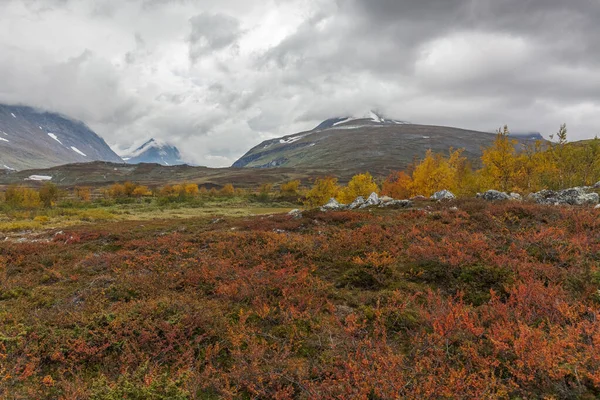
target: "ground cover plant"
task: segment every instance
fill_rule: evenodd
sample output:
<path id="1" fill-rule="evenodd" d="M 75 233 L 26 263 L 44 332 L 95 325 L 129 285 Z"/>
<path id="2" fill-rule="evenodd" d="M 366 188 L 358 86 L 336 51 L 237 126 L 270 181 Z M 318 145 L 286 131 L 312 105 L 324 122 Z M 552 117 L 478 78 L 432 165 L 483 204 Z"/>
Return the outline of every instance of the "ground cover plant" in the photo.
<path id="1" fill-rule="evenodd" d="M 477 200 L 461 200 L 450 204 L 424 203 L 411 210 L 369 210 L 358 212 L 304 212 L 301 218 L 280 214 L 270 216 L 172 219 L 145 221 L 107 221 L 43 232 L 34 240 L 0 242 L 0 398 L 186 399 L 339 398 L 595 398 L 600 396 L 600 267 L 600 211 L 590 208 L 560 208 L 521 203 L 487 203 Z"/>

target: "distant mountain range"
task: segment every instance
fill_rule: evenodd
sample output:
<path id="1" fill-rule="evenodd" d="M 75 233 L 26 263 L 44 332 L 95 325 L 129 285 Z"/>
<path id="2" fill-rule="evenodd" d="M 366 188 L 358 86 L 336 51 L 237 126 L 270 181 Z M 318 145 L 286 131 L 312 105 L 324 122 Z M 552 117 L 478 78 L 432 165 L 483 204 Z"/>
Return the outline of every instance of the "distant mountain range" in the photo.
<path id="1" fill-rule="evenodd" d="M 40 111 L 29 107 L 0 105 L 0 169 L 9 170 L 20 170 L 36 168 L 45 168 L 63 164 L 97 161 L 108 161 L 118 163 L 122 162 L 121 158 L 107 145 L 105 141 L 83 123 L 55 113 Z"/>
<path id="2" fill-rule="evenodd" d="M 347 170 L 362 171 L 369 171 L 374 174 L 383 175 L 391 171 L 404 169 L 416 158 L 423 158 L 428 149 L 438 152 L 447 152 L 449 148 L 464 149 L 464 155 L 477 164 L 482 153 L 482 148 L 491 145 L 495 137 L 495 133 L 483 132 L 440 126 L 418 125 L 403 121 L 387 118 L 372 111 L 363 116 L 357 117 L 339 117 L 327 119 L 312 130 L 265 141 L 252 149 L 232 165 L 236 168 L 266 168 L 281 167 L 318 169 L 340 174 Z M 521 143 L 542 138 L 540 134 L 528 134 L 513 137 Z"/>
<path id="3" fill-rule="evenodd" d="M 179 151 L 176 147 L 155 139 L 151 139 L 146 142 L 131 152 L 122 156 L 123 160 L 130 164 L 151 163 L 155 163 L 167 166 L 184 164 Z"/>

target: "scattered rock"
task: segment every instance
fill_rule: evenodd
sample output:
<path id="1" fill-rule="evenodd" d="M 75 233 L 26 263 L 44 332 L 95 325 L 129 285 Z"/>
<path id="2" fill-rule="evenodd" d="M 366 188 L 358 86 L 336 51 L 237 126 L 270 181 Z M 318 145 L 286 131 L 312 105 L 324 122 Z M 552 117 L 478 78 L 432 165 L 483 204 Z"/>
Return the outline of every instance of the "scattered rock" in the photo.
<path id="1" fill-rule="evenodd" d="M 388 202 L 379 204 L 379 207 L 384 208 L 409 208 L 413 206 L 413 202 L 410 200 L 393 200 Z"/>
<path id="2" fill-rule="evenodd" d="M 321 207 L 321 211 L 323 211 L 342 210 L 346 208 L 346 206 L 340 203 L 332 197 L 329 202 L 325 205 Z"/>
<path id="3" fill-rule="evenodd" d="M 381 201 L 377 193 L 373 192 L 362 206 L 359 207 L 361 208 L 365 208 L 373 206 L 377 206 L 380 205 Z"/>
<path id="4" fill-rule="evenodd" d="M 366 202 L 366 201 L 362 196 L 358 196 L 348 207 L 348 209 L 353 210 L 359 208 L 365 204 Z"/>
<path id="5" fill-rule="evenodd" d="M 599 204 L 595 206 L 595 209 L 600 209 L 600 204 Z"/>
<path id="6" fill-rule="evenodd" d="M 593 184 L 593 188 L 596 189 L 600 189 L 600 182 L 597 182 L 594 186 Z"/>
<path id="7" fill-rule="evenodd" d="M 442 190 L 432 195 L 430 199 L 433 200 L 439 201 L 446 200 L 452 200 L 456 198 L 454 194 L 447 190 Z"/>
<path id="8" fill-rule="evenodd" d="M 510 193 L 510 200 L 515 201 L 522 201 L 523 199 L 521 195 L 513 192 L 514 193 Z"/>
<path id="9" fill-rule="evenodd" d="M 420 195 L 418 195 L 413 197 L 409 200 L 416 201 L 422 201 L 427 200 L 427 197 Z"/>
<path id="10" fill-rule="evenodd" d="M 487 192 L 483 193 L 480 197 L 485 200 L 488 201 L 505 201 L 510 199 L 510 197 L 507 193 L 498 191 L 496 190 L 488 190 Z"/>
<path id="11" fill-rule="evenodd" d="M 296 219 L 302 218 L 303 215 L 301 210 L 297 209 L 296 209 L 289 211 L 288 215 Z"/>
<path id="12" fill-rule="evenodd" d="M 559 191 L 543 190 L 539 192 L 530 194 L 528 199 L 539 204 L 552 205 L 575 205 L 598 204 L 600 201 L 600 196 L 596 193 L 587 193 L 588 188 L 580 187 L 576 187 Z"/>
<path id="13" fill-rule="evenodd" d="M 393 197 L 385 196 L 380 196 L 379 199 L 381 203 L 388 203 L 394 201 L 395 199 L 391 198 Z"/>

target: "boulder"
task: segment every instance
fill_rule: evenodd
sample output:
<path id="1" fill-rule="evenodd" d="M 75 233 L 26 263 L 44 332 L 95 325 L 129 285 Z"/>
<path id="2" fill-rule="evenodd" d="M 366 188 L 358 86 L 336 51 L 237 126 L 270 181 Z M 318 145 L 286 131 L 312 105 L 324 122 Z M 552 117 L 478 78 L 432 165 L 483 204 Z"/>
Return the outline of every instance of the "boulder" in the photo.
<path id="1" fill-rule="evenodd" d="M 366 201 L 362 196 L 358 196 L 348 207 L 348 209 L 353 210 L 359 208 L 365 204 L 366 202 Z"/>
<path id="2" fill-rule="evenodd" d="M 430 199 L 439 201 L 446 200 L 451 200 L 457 198 L 454 194 L 447 190 L 442 190 L 432 195 Z"/>
<path id="3" fill-rule="evenodd" d="M 595 206 L 595 209 L 600 209 L 600 204 L 599 204 Z"/>
<path id="4" fill-rule="evenodd" d="M 535 193 L 529 195 L 528 199 L 539 204 L 552 205 L 574 205 L 597 204 L 600 202 L 600 196 L 596 193 L 587 193 L 588 188 L 576 187 L 559 191 L 545 190 Z"/>
<path id="5" fill-rule="evenodd" d="M 487 201 L 505 201 L 510 199 L 510 197 L 507 193 L 494 190 L 489 190 L 483 194 L 482 193 L 481 198 Z"/>
<path id="6" fill-rule="evenodd" d="M 329 211 L 342 210 L 346 208 L 346 206 L 340 203 L 332 197 L 329 202 L 320 208 L 322 212 L 323 211 Z"/>
<path id="7" fill-rule="evenodd" d="M 521 195 L 513 192 L 512 194 L 511 192 L 509 196 L 511 201 L 522 201 L 523 199 Z"/>
<path id="8" fill-rule="evenodd" d="M 379 196 L 380 203 L 388 203 L 394 201 L 395 201 L 395 199 L 391 197 L 387 196 L 381 196 L 380 198 Z"/>
<path id="9" fill-rule="evenodd" d="M 379 204 L 379 207 L 386 208 L 408 208 L 413 206 L 413 202 L 409 200 L 393 200 L 388 202 Z"/>
<path id="10" fill-rule="evenodd" d="M 594 186 L 593 184 L 593 188 L 596 189 L 600 189 L 600 182 L 597 182 Z"/>
<path id="11" fill-rule="evenodd" d="M 377 193 L 373 192 L 362 206 L 359 207 L 361 208 L 365 208 L 373 206 L 378 206 L 381 202 Z"/>

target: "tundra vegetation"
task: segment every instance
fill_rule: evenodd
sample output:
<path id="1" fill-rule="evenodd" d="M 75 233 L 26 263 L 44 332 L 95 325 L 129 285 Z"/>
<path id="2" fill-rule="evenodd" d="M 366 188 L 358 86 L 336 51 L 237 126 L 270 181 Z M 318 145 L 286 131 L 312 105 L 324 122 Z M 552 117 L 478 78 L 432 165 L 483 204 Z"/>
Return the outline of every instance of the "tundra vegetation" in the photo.
<path id="1" fill-rule="evenodd" d="M 429 154 L 407 171 L 398 172 L 382 183 L 365 172 L 341 187 L 334 178 L 317 179 L 311 189 L 294 180 L 278 187 L 264 185 L 251 192 L 228 185 L 217 189 L 184 183 L 152 188 L 128 182 L 107 187 L 62 189 L 48 183 L 38 188 L 9 186 L 3 196 L 1 229 L 8 238 L 0 243 L 0 398 L 31 399 L 234 399 L 545 398 L 549 399 L 598 398 L 600 394 L 600 210 L 587 206 L 557 207 L 515 201 L 491 202 L 471 198 L 473 193 L 491 188 L 526 193 L 539 189 L 591 184 L 600 177 L 594 140 L 587 146 L 536 144 L 521 153 L 506 145 L 509 136 L 502 130 L 476 170 L 454 149 L 447 155 Z M 416 201 L 415 208 L 320 212 L 317 208 L 289 214 L 281 211 L 301 206 L 321 205 L 332 197 L 343 201 L 377 191 L 399 199 L 440 189 L 453 189 L 460 197 L 452 202 Z M 268 215 L 235 214 L 232 210 L 270 208 Z M 596 154 L 583 170 L 577 167 L 591 154 Z"/>

